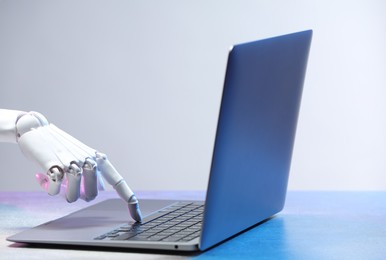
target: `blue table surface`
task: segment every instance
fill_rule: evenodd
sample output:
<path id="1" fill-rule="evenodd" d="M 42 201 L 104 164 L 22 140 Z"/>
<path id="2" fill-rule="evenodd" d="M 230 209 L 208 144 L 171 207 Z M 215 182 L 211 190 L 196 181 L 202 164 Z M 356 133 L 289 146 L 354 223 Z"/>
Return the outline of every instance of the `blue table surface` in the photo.
<path id="1" fill-rule="evenodd" d="M 139 259 L 168 258 L 193 258 L 202 259 L 219 257 L 223 259 L 317 259 L 386 259 L 386 192 L 323 192 L 289 191 L 287 197 L 286 204 L 284 210 L 269 220 L 203 253 L 191 255 L 160 254 L 151 252 L 145 253 L 134 252 L 133 257 Z M 78 202 L 71 204 L 64 203 L 62 198 L 53 198 L 38 192 L 0 192 L 0 220 L 1 242 L 0 255 L 15 258 L 18 254 L 23 257 L 28 256 L 33 252 L 34 258 L 45 257 L 49 253 L 54 254 L 52 249 L 38 249 L 5 241 L 5 237 L 64 215 L 89 205 L 85 202 Z M 138 196 L 144 198 L 163 198 L 204 199 L 205 192 L 139 192 Z M 92 252 L 81 250 L 56 249 L 56 258 L 81 257 L 105 258 L 111 256 L 112 252 Z M 95 202 L 117 196 L 113 192 L 103 192 Z M 131 251 L 113 255 L 117 258 L 129 256 Z"/>

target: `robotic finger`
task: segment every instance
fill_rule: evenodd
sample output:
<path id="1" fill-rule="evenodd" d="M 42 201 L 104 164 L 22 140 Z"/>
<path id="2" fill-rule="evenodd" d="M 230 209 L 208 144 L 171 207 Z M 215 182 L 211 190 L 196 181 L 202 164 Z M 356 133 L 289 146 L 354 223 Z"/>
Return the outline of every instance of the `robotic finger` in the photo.
<path id="1" fill-rule="evenodd" d="M 142 222 L 142 217 L 141 212 L 139 208 L 138 201 L 135 195 L 122 177 L 113 166 L 107 158 L 108 157 L 104 154 L 97 152 L 96 155 L 96 159 L 98 167 L 100 170 L 102 175 L 110 185 L 112 185 L 122 199 L 128 203 L 129 212 L 133 219 L 138 222 Z"/>
<path id="2" fill-rule="evenodd" d="M 87 158 L 83 166 L 83 181 L 81 191 L 81 198 L 85 200 L 86 201 L 90 201 L 94 199 L 98 194 L 98 181 L 102 181 L 98 180 L 97 165 L 95 161 L 90 158 Z"/>
<path id="3" fill-rule="evenodd" d="M 66 172 L 67 179 L 66 198 L 69 203 L 74 202 L 79 199 L 80 195 L 80 187 L 82 175 L 82 169 L 74 162 L 72 162 L 69 167 L 68 172 Z"/>
<path id="4" fill-rule="evenodd" d="M 60 191 L 62 182 L 64 177 L 64 173 L 62 169 L 58 166 L 54 166 L 50 168 L 50 170 L 45 174 L 39 173 L 35 175 L 35 177 L 38 182 L 43 189 L 48 192 L 49 195 L 57 195 Z"/>
<path id="5" fill-rule="evenodd" d="M 59 193 L 60 192 L 60 188 L 64 177 L 64 173 L 62 169 L 60 167 L 56 166 L 53 167 L 52 166 L 48 172 L 47 171 L 48 183 L 47 190 L 48 194 L 53 195 L 55 195 Z"/>

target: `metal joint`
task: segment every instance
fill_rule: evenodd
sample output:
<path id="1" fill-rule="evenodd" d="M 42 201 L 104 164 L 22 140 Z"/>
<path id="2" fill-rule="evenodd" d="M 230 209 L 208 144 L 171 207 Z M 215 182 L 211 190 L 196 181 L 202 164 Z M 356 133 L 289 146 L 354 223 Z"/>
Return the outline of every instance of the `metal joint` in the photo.
<path id="1" fill-rule="evenodd" d="M 58 182 L 62 181 L 64 176 L 64 172 L 62 168 L 56 165 L 57 166 L 53 166 L 48 170 L 47 175 L 50 179 L 50 180 L 54 182 Z"/>

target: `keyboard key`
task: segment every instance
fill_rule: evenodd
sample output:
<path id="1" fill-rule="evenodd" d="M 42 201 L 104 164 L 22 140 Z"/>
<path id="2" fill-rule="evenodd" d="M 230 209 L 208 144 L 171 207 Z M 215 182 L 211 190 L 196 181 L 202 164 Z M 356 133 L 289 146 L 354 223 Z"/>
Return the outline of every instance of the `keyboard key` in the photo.
<path id="1" fill-rule="evenodd" d="M 129 232 L 121 234 L 120 235 L 112 239 L 115 240 L 126 240 L 137 235 L 137 233 L 133 232 Z"/>

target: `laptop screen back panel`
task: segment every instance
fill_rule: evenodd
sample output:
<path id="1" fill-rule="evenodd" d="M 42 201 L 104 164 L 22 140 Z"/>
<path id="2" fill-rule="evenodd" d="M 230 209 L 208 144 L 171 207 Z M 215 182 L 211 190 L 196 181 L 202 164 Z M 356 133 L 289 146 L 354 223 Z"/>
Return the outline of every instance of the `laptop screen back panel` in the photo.
<path id="1" fill-rule="evenodd" d="M 218 125 L 205 208 L 205 213 L 200 244 L 200 249 L 204 250 L 268 218 L 283 209 L 286 194 L 288 178 L 302 91 L 311 39 L 312 31 L 297 33 L 234 46 L 229 55 Z"/>

